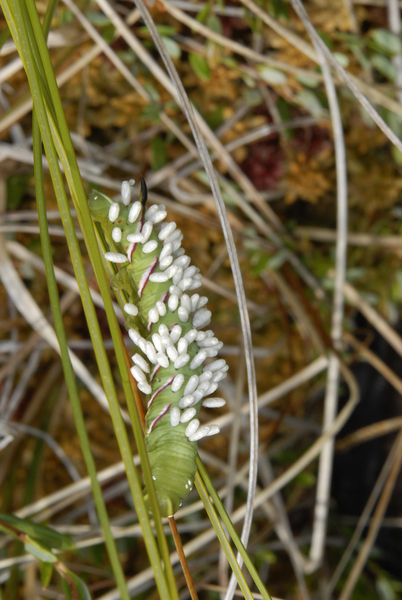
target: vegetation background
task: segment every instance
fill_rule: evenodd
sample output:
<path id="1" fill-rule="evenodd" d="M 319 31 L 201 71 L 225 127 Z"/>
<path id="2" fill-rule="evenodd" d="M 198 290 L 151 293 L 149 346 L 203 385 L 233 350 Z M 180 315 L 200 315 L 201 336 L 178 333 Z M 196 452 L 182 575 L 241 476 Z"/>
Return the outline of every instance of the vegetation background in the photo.
<path id="1" fill-rule="evenodd" d="M 378 331 L 400 357 L 402 341 L 397 332 L 402 300 L 402 55 L 400 6 L 396 0 L 260 0 L 189 2 L 182 0 L 158 0 L 148 7 L 164 46 L 193 105 L 214 166 L 235 243 L 250 320 L 259 407 L 258 455 L 251 452 L 251 465 L 258 465 L 257 493 L 248 550 L 261 579 L 274 598 L 398 598 L 402 592 L 401 569 L 390 566 L 389 556 L 399 552 L 401 505 L 394 493 L 401 460 L 401 364 L 378 337 Z M 44 262 L 43 215 L 37 213 L 38 182 L 42 181 L 57 288 L 68 346 L 74 354 L 77 392 L 120 563 L 132 597 L 158 598 L 121 456 L 120 440 L 106 407 L 103 372 L 93 347 L 91 323 L 83 309 L 59 209 L 62 187 L 54 189 L 56 163 L 48 153 L 43 175 L 34 176 L 35 126 L 32 114 L 32 90 L 6 24 L 7 8 L 25 4 L 4 1 L 0 24 L 0 376 L 0 511 L 47 524 L 75 539 L 76 549 L 63 551 L 63 567 L 84 582 L 80 594 L 109 600 L 119 597 L 87 477 L 86 458 L 56 340 Z M 200 455 L 239 533 L 246 508 L 252 435 L 248 420 L 250 365 L 243 352 L 244 312 L 237 298 L 228 250 L 218 210 L 187 119 L 145 21 L 140 3 L 64 0 L 55 4 L 47 43 L 86 194 L 95 188 L 117 198 L 122 179 L 146 177 L 150 202 L 163 203 L 184 234 L 183 247 L 204 276 L 202 292 L 209 296 L 213 330 L 226 343 L 221 352 L 231 368 L 220 389 L 228 404 L 213 415 L 223 432 L 200 445 Z M 191 573 L 200 598 L 224 598 L 231 573 L 195 491 L 177 516 L 178 530 L 187 549 Z M 3 534 L 0 552 L 0 581 L 4 598 L 60 598 L 69 593 L 57 574 L 38 566 L 35 552 Z M 74 203 L 69 203 L 83 261 L 120 406 L 125 409 L 128 402 L 112 336 L 85 245 L 88 228 L 79 229 L 82 208 L 74 197 L 70 154 L 63 163 L 62 148 L 68 148 L 51 84 L 47 110 L 54 140 L 60 130 L 59 156 Z M 342 444 L 333 442 L 359 399 L 349 365 L 356 360 L 371 364 L 373 371 L 354 371 L 365 382 L 359 407 L 364 420 L 352 424 Z M 188 592 L 180 569 L 174 572 L 183 599 Z M 391 534 L 385 547 L 378 534 L 382 523 Z M 354 471 L 352 447 L 363 451 Z M 49 5 L 35 2 L 41 21 Z M 128 439 L 135 456 L 137 444 L 129 427 Z M 353 507 L 346 502 L 358 496 L 350 477 L 362 493 Z M 337 417 L 337 395 L 343 394 L 341 414 Z"/>

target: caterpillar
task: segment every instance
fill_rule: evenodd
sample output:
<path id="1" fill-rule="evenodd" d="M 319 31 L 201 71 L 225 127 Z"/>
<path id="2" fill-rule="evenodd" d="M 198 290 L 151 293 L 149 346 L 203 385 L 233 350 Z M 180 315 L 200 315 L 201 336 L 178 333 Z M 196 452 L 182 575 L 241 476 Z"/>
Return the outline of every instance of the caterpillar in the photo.
<path id="1" fill-rule="evenodd" d="M 198 418 L 201 405 L 211 408 L 222 407 L 226 401 L 220 397 L 205 398 L 215 392 L 228 369 L 224 359 L 216 359 L 206 365 L 206 360 L 215 358 L 223 345 L 210 330 L 202 331 L 210 322 L 211 313 L 206 307 L 208 298 L 192 292 L 201 286 L 201 275 L 181 246 L 183 235 L 174 222 L 164 222 L 167 214 L 164 204 L 146 207 L 147 187 L 142 178 L 139 200 L 131 201 L 133 180 L 123 182 L 121 188 L 121 204 L 98 192 L 93 192 L 88 201 L 92 219 L 100 224 L 108 249 L 104 256 L 106 260 L 119 266 L 111 282 L 112 289 L 124 290 L 128 301 L 123 307 L 129 336 L 136 347 L 132 360 L 131 372 L 145 398 L 146 405 L 145 428 L 145 442 L 160 510 L 163 517 L 172 516 L 192 490 L 196 469 L 197 440 L 220 432 L 217 426 L 201 426 Z M 148 496 L 145 492 L 145 502 L 149 510 Z"/>

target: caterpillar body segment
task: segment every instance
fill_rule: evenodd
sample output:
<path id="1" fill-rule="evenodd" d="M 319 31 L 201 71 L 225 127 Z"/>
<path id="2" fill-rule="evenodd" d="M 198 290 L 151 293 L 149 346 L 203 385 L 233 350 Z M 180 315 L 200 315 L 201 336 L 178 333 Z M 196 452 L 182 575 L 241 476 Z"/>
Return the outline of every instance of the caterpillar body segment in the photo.
<path id="1" fill-rule="evenodd" d="M 203 398 L 215 392 L 221 379 L 226 376 L 227 366 L 222 358 L 207 364 L 207 359 L 215 358 L 223 344 L 213 336 L 213 331 L 201 331 L 210 321 L 211 314 L 206 307 L 207 299 L 192 291 L 201 285 L 201 277 L 197 268 L 191 265 L 181 246 L 182 235 L 174 223 L 165 223 L 166 211 L 164 205 L 145 206 L 146 186 L 144 180 L 139 200 L 131 201 L 131 182 L 122 182 L 122 205 L 97 192 L 90 195 L 89 206 L 93 219 L 100 223 L 108 246 L 105 258 L 119 267 L 111 282 L 113 289 L 123 289 L 129 298 L 124 308 L 128 333 L 135 346 L 131 371 L 146 399 L 145 441 L 161 514 L 165 517 L 173 515 L 192 489 L 196 470 L 195 460 L 197 449 L 196 442 L 203 437 L 220 432 L 217 427 L 200 427 L 198 416 Z M 209 398 L 204 401 L 204 406 L 216 407 L 223 406 L 225 402 L 222 398 Z"/>

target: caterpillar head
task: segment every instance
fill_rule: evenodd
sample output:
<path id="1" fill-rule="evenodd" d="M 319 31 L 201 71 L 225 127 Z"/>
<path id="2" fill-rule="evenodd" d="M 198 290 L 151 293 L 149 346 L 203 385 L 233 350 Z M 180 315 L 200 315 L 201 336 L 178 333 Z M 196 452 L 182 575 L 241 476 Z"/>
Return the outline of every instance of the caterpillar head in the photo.
<path id="1" fill-rule="evenodd" d="M 110 199 L 102 193 L 98 191 L 92 191 L 88 201 L 90 211 L 92 216 L 94 220 L 106 220 L 108 215 L 111 203 Z"/>

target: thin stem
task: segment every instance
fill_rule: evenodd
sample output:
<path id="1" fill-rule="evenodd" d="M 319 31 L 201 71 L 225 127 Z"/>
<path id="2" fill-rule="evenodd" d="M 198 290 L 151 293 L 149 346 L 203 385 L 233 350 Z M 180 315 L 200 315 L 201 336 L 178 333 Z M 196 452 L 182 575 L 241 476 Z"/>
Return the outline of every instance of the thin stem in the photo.
<path id="1" fill-rule="evenodd" d="M 224 549 L 230 565 L 246 600 L 252 600 L 252 595 L 247 585 L 240 567 L 233 553 L 228 540 L 218 519 L 213 506 L 208 496 L 203 480 L 201 479 L 200 472 L 198 471 L 195 478 L 195 485 L 203 503 L 221 545 Z M 197 466 L 200 467 L 201 460 L 197 457 Z"/>
<path id="2" fill-rule="evenodd" d="M 179 558 L 186 581 L 189 592 L 192 600 L 198 600 L 198 596 L 194 586 L 194 583 L 192 579 L 191 574 L 183 548 L 180 536 L 174 516 L 168 517 L 168 518 L 168 519 L 174 541 Z"/>
<path id="3" fill-rule="evenodd" d="M 229 517 L 218 495 L 200 458 L 197 455 L 197 465 L 198 471 L 197 476 L 198 480 L 203 482 L 206 487 L 208 492 L 212 499 L 216 508 L 238 551 L 241 555 L 248 570 L 254 582 L 265 600 L 271 600 L 271 598 L 260 578 L 258 573 L 250 558 Z M 230 564 L 230 559 L 228 555 L 227 556 Z M 198 492 L 200 491 L 197 485 Z"/>

